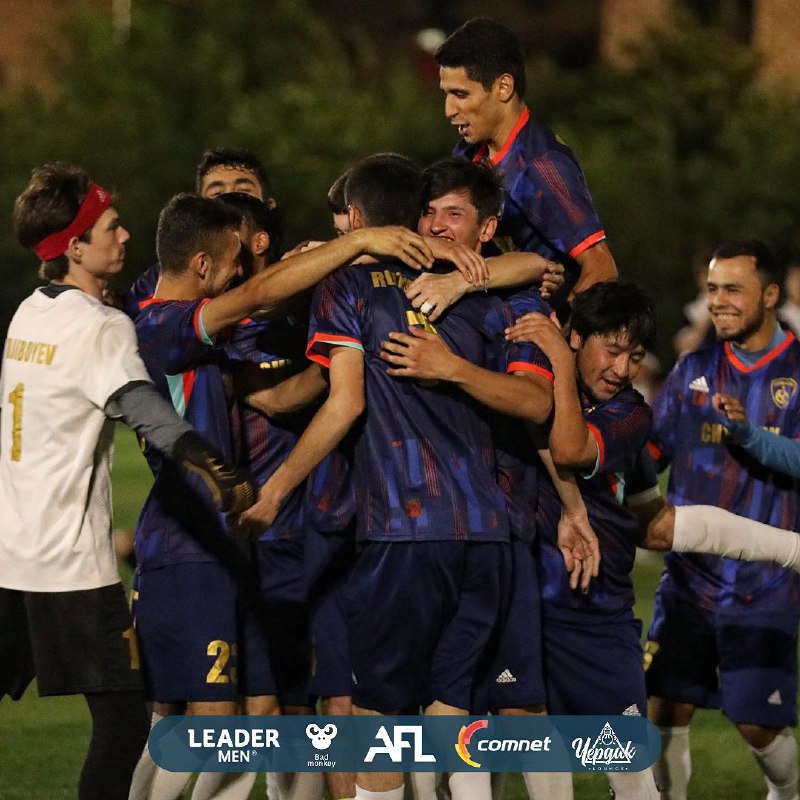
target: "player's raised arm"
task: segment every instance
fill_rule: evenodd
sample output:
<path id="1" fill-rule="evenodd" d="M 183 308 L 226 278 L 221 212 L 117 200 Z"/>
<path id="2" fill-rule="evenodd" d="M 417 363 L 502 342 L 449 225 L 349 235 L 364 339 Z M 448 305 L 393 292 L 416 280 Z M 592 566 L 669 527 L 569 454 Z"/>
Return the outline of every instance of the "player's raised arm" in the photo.
<path id="1" fill-rule="evenodd" d="M 416 269 L 427 268 L 432 264 L 432 254 L 421 237 L 409 230 L 398 226 L 390 226 L 357 230 L 322 245 L 282 260 L 266 271 L 207 303 L 202 312 L 204 330 L 211 336 L 255 312 L 268 310 L 290 297 L 315 285 L 327 275 L 360 255 L 396 258 Z"/>

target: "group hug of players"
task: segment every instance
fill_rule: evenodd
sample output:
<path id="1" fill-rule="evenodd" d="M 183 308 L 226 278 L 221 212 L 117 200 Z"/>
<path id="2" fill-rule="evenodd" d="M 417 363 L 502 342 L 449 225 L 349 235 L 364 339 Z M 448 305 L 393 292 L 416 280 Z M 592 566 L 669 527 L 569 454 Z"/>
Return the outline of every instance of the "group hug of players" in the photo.
<path id="1" fill-rule="evenodd" d="M 49 283 L 21 305 L 8 332 L 3 359 L 0 486 L 9 524 L 0 537 L 0 639 L 10 656 L 0 671 L 0 689 L 17 697 L 35 672 L 41 694 L 84 693 L 93 715 L 93 735 L 78 796 L 170 799 L 184 792 L 190 776 L 166 772 L 148 759 L 142 681 L 156 721 L 166 714 L 311 713 L 320 697 L 324 713 L 647 714 L 662 728 L 663 750 L 655 771 L 608 774 L 616 798 L 685 798 L 690 771 L 688 728 L 694 707 L 719 707 L 736 724 L 765 774 L 770 800 L 797 798 L 795 702 L 800 550 L 798 530 L 798 344 L 775 321 L 781 279 L 770 251 L 757 240 L 721 245 L 708 268 L 709 309 L 720 343 L 680 361 L 650 408 L 631 386 L 656 330 L 652 303 L 637 285 L 620 281 L 575 156 L 525 107 L 523 59 L 513 33 L 489 20 L 472 20 L 453 34 L 437 52 L 446 113 L 463 139 L 454 156 L 421 170 L 405 157 L 386 153 L 362 159 L 335 183 L 328 198 L 339 239 L 299 246 L 281 258 L 279 214 L 259 161 L 246 151 L 209 150 L 198 168 L 196 193 L 174 196 L 158 217 L 157 264 L 137 280 L 118 311 L 108 305 L 107 280 L 121 270 L 127 236 L 106 193 L 79 168 L 57 163 L 38 169 L 14 208 L 18 238 L 37 253 Z M 155 479 L 135 531 L 134 634 L 111 552 L 107 465 L 113 419 L 122 419 L 141 435 Z M 636 545 L 710 555 L 669 554 L 644 657 L 631 577 Z M 333 799 L 401 800 L 402 774 L 327 775 Z M 434 775 L 413 776 L 416 797 L 490 798 L 489 775 L 456 772 L 437 790 Z M 248 798 L 255 775 L 206 773 L 196 778 L 191 798 Z M 321 775 L 272 776 L 268 790 L 282 800 L 321 798 Z M 572 797 L 570 774 L 527 773 L 526 788 L 536 799 Z M 669 506 L 659 496 L 656 472 L 671 463 Z"/>

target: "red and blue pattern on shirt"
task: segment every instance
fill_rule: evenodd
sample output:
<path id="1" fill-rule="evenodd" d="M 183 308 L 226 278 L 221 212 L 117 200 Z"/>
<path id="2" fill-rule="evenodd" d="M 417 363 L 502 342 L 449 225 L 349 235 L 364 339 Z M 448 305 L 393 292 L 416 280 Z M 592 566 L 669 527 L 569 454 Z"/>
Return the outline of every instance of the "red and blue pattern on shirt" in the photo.
<path id="1" fill-rule="evenodd" d="M 611 616 L 630 613 L 634 603 L 634 591 L 630 573 L 634 563 L 638 525 L 634 516 L 624 505 L 626 473 L 633 471 L 650 433 L 652 419 L 651 410 L 637 391 L 627 387 L 608 401 L 597 404 L 584 395 L 581 399 L 586 422 L 597 443 L 598 459 L 596 472 L 589 478 L 577 477 L 578 485 L 588 513 L 589 521 L 599 540 L 601 555 L 600 575 L 592 580 L 587 594 L 569 588 L 569 577 L 557 544 L 557 529 L 562 504 L 548 475 L 542 476 L 538 517 L 537 559 L 545 615 L 555 618 L 586 620 L 586 615 L 599 613 Z"/>
<path id="2" fill-rule="evenodd" d="M 167 301 L 153 300 L 145 305 L 135 321 L 140 354 L 157 389 L 185 419 L 229 460 L 233 461 L 235 450 L 229 414 L 234 410 L 223 382 L 224 355 L 219 348 L 204 341 L 200 324 L 200 311 L 207 300 L 187 301 Z M 134 543 L 139 569 L 143 571 L 172 563 L 213 560 L 215 546 L 226 533 L 225 520 L 216 508 L 202 479 L 150 447 L 144 453 L 156 478 L 137 522 Z"/>
<path id="3" fill-rule="evenodd" d="M 544 370 L 532 357 L 532 348 L 509 346 L 502 337 L 512 318 L 509 309 L 497 297 L 469 295 L 444 314 L 434 327 L 410 305 L 402 289 L 419 274 L 395 262 L 351 267 L 328 277 L 317 289 L 312 306 L 308 357 L 328 366 L 331 347 L 352 346 L 364 351 L 366 410 L 354 455 L 354 483 L 357 494 L 357 531 L 360 538 L 385 541 L 450 540 L 506 541 L 509 535 L 506 505 L 495 480 L 495 456 L 490 426 L 480 406 L 446 381 L 432 385 L 411 379 L 397 379 L 386 375 L 387 365 L 379 356 L 382 342 L 391 331 L 406 331 L 414 324 L 434 330 L 454 352 L 478 365 L 499 371 Z"/>
<path id="4" fill-rule="evenodd" d="M 728 393 L 741 401 L 751 422 L 786 437 L 800 438 L 800 345 L 789 332 L 781 342 L 750 367 L 740 361 L 729 343 L 722 343 L 688 355 L 677 364 L 654 401 L 653 453 L 663 466 L 671 464 L 667 501 L 675 505 L 704 504 L 720 507 L 742 516 L 788 530 L 800 531 L 800 482 L 766 468 L 729 441 L 710 399 L 715 392 Z M 713 556 L 670 553 L 666 558 L 669 590 L 689 598 L 706 608 L 733 608 L 742 607 L 796 611 L 800 596 L 800 575 L 771 563 L 745 562 Z"/>

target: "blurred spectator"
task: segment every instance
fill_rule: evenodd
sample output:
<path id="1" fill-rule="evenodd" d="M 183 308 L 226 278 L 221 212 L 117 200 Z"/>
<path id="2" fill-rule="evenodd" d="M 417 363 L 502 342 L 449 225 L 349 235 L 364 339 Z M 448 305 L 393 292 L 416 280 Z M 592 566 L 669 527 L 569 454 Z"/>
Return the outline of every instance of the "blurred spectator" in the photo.
<path id="1" fill-rule="evenodd" d="M 783 327 L 788 327 L 800 339 L 800 254 L 788 262 L 784 287 L 785 303 L 778 309 L 778 318 Z"/>

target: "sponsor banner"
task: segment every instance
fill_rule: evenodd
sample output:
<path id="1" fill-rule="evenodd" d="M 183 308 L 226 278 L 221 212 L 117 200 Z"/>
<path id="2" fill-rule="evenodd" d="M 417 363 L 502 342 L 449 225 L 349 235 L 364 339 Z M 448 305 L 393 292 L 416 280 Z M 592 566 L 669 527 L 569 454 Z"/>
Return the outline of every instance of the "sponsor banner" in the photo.
<path id="1" fill-rule="evenodd" d="M 286 716 L 173 716 L 158 722 L 149 736 L 149 750 L 155 762 L 169 771 L 267 771 L 286 772 L 309 771 L 391 772 L 410 771 L 461 771 L 524 772 L 639 771 L 653 764 L 660 750 L 660 738 L 656 728 L 640 716 L 490 716 L 484 717 L 358 716 L 346 717 Z"/>

